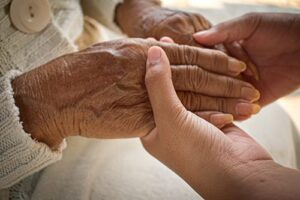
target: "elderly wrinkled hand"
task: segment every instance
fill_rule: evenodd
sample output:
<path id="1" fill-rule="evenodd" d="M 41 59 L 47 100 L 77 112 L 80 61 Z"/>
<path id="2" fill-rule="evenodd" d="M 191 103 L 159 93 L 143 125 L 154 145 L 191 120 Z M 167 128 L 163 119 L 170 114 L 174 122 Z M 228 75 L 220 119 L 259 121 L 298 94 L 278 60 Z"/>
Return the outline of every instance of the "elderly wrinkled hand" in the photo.
<path id="1" fill-rule="evenodd" d="M 160 6 L 160 0 L 126 0 L 118 7 L 117 11 L 116 20 L 124 32 L 131 37 L 138 37 L 147 38 L 151 37 L 159 40 L 164 37 L 170 37 L 175 43 L 203 48 L 204 47 L 218 49 L 228 54 L 235 46 L 231 44 L 220 44 L 213 46 L 206 46 L 208 45 L 198 43 L 193 36 L 195 33 L 207 30 L 212 27 L 211 23 L 203 16 L 198 13 L 188 12 L 177 10 L 167 9 Z M 243 51 L 239 51 L 238 58 L 246 63 L 248 67 L 247 72 L 253 77 L 257 79 L 259 75 L 255 66 L 247 53 Z M 136 19 L 136 23 L 132 23 L 128 18 L 132 18 Z M 238 55 L 233 54 L 234 57 Z"/>
<path id="2" fill-rule="evenodd" d="M 172 38 L 175 42 L 179 44 L 183 44 L 193 46 L 200 46 L 200 44 L 195 41 L 193 37 L 193 34 L 199 31 L 205 30 L 210 28 L 211 24 L 206 18 L 199 14 L 195 13 L 186 12 L 178 10 L 174 10 L 163 8 L 159 6 L 150 6 L 144 5 L 143 1 L 140 2 L 128 3 L 125 2 L 123 6 L 120 7 L 117 17 L 117 19 L 123 30 L 127 34 L 132 37 L 152 37 L 158 40 L 162 37 L 166 36 Z M 124 18 L 125 15 L 129 15 L 135 13 L 140 13 L 141 17 L 137 18 L 137 23 L 132 23 Z M 136 10 L 138 12 L 130 11 L 132 10 Z"/>
<path id="3" fill-rule="evenodd" d="M 180 98 L 184 105 L 193 112 L 204 111 L 218 111 L 231 114 L 224 114 L 217 112 L 209 112 L 200 114 L 216 125 L 222 126 L 232 121 L 231 113 L 236 119 L 248 117 L 258 111 L 258 105 L 251 103 L 259 97 L 258 91 L 250 84 L 229 76 L 235 76 L 245 69 L 245 65 L 241 62 L 215 50 L 209 50 L 173 44 L 161 43 L 153 40 L 133 39 L 125 39 L 109 42 L 101 43 L 79 52 L 60 57 L 34 70 L 17 77 L 13 82 L 16 102 L 20 109 L 20 114 L 25 130 L 38 140 L 44 142 L 53 147 L 59 144 L 63 138 L 72 135 L 79 135 L 87 137 L 104 138 L 109 138 L 143 136 L 154 127 L 152 112 L 144 83 L 145 68 L 148 48 L 153 45 L 161 46 L 169 56 L 171 64 L 174 84 Z"/>

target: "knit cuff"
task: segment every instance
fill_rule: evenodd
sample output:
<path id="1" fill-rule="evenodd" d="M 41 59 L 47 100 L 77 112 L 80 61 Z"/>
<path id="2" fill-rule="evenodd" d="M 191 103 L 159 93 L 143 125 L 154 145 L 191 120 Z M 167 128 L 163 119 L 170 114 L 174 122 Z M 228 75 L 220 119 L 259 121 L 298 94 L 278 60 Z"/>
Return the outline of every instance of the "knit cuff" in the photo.
<path id="1" fill-rule="evenodd" d="M 102 1 L 96 0 L 82 0 L 83 7 L 84 13 L 85 14 L 97 20 L 108 28 L 116 32 L 121 33 L 123 33 L 122 32 L 118 25 L 116 24 L 115 19 L 115 11 L 118 4 L 123 3 L 124 0 L 100 0 Z"/>
<path id="2" fill-rule="evenodd" d="M 65 140 L 61 145 L 59 149 L 55 151 L 51 150 L 46 144 L 38 142 L 32 139 L 29 134 L 25 132 L 19 117 L 19 109 L 15 104 L 11 82 L 14 78 L 21 74 L 21 72 L 14 70 L 8 72 L 4 77 L 0 77 L 0 189 L 10 187 L 22 179 L 61 159 L 62 155 L 62 151 L 66 146 Z"/>

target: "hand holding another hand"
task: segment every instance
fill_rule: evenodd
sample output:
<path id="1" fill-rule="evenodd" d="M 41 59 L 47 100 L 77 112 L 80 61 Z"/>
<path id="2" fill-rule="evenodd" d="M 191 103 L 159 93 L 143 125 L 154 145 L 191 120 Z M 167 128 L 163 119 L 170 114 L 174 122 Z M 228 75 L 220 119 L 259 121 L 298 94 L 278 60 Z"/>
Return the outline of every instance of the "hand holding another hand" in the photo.
<path id="1" fill-rule="evenodd" d="M 281 97 L 286 95 L 300 87 L 300 64 L 299 60 L 300 56 L 300 14 L 274 13 L 251 13 L 217 25 L 208 30 L 197 33 L 193 36 L 200 44 L 208 46 L 213 46 L 217 44 L 224 44 L 232 48 L 227 49 L 231 55 L 243 60 L 243 54 L 241 57 L 241 52 L 246 52 L 250 59 L 257 67 L 259 75 L 259 81 L 245 75 L 245 80 L 249 81 L 257 87 L 261 93 L 260 105 L 265 105 L 272 102 Z"/>
<path id="2" fill-rule="evenodd" d="M 206 111 L 219 111 L 202 113 L 201 116 L 221 127 L 233 120 L 231 114 L 236 118 L 246 118 L 257 112 L 257 105 L 250 103 L 258 98 L 259 94 L 251 84 L 230 77 L 238 74 L 245 69 L 244 64 L 217 51 L 157 42 L 153 40 L 133 39 L 126 39 L 98 44 L 82 51 L 60 57 L 34 70 L 17 77 L 13 82 L 16 102 L 20 109 L 20 114 L 26 131 L 39 141 L 44 142 L 53 147 L 59 144 L 65 138 L 71 135 L 78 135 L 97 138 L 118 138 L 144 136 L 154 127 L 152 112 L 144 82 L 145 68 L 147 57 L 147 50 L 153 45 L 161 46 L 169 56 L 171 64 L 174 84 L 180 98 L 184 105 L 193 112 Z M 218 112 L 230 113 L 224 115 Z"/>
<path id="3" fill-rule="evenodd" d="M 183 10 L 174 10 L 161 7 L 158 0 L 127 0 L 118 7 L 116 15 L 116 21 L 127 35 L 131 37 L 136 37 L 147 38 L 151 37 L 159 40 L 164 37 L 172 38 L 173 41 L 178 44 L 200 47 L 205 46 L 205 43 L 201 44 L 196 41 L 193 35 L 198 32 L 204 31 L 212 27 L 211 23 L 203 16 L 198 13 L 182 11 Z M 243 51 L 239 51 L 239 59 L 243 60 L 247 65 L 247 70 L 251 75 L 251 76 L 257 79 L 258 75 L 257 69 L 250 59 L 247 53 Z M 230 44 L 223 45 L 223 44 L 209 46 L 211 48 L 220 50 L 228 54 L 228 48 L 233 48 L 234 46 Z M 136 19 L 133 24 L 128 18 Z"/>
<path id="4" fill-rule="evenodd" d="M 179 175 L 203 197 L 206 199 L 271 199 L 296 199 L 300 177 L 299 172 L 295 170 L 285 168 L 275 163 L 267 152 L 247 134 L 242 130 L 232 124 L 225 127 L 220 130 L 211 124 L 186 109 L 176 94 L 172 81 L 171 68 L 166 54 L 160 47 L 151 47 L 148 52 L 147 70 L 145 81 L 148 93 L 153 110 L 156 127 L 146 136 L 140 139 L 144 146 L 151 154 Z"/>

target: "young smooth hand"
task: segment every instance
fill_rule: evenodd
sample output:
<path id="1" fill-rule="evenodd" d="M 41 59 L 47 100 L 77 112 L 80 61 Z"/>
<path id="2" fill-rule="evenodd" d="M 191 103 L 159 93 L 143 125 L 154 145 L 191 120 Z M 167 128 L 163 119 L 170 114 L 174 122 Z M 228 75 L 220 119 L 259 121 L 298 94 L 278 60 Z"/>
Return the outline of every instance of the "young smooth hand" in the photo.
<path id="1" fill-rule="evenodd" d="M 231 55 L 245 61 L 242 56 L 244 51 L 257 67 L 259 76 L 259 81 L 245 75 L 245 80 L 249 81 L 257 87 L 261 93 L 260 105 L 265 105 L 299 88 L 300 84 L 300 64 L 299 60 L 300 56 L 300 14 L 272 13 L 252 13 L 217 25 L 206 31 L 201 31 L 193 36 L 200 44 L 208 46 L 224 43 Z"/>
<path id="2" fill-rule="evenodd" d="M 271 157 L 258 143 L 242 130 L 232 124 L 220 130 L 214 126 L 186 109 L 176 94 L 172 79 L 170 63 L 164 51 L 158 47 L 151 47 L 148 52 L 148 57 L 145 81 L 154 116 L 156 127 L 146 136 L 140 139 L 147 151 L 177 173 L 201 195 L 206 199 L 271 199 L 287 199 L 285 198 L 295 199 L 300 181 L 300 176 L 298 171 L 285 168 L 273 162 Z"/>

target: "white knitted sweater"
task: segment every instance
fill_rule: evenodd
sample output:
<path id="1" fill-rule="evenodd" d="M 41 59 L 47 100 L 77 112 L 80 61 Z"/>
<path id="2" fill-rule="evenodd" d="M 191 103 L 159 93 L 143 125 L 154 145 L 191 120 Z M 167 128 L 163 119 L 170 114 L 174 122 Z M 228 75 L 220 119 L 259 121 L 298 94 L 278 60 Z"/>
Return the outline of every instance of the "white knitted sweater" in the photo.
<path id="1" fill-rule="evenodd" d="M 27 133 L 23 130 L 22 123 L 19 118 L 19 111 L 14 102 L 11 80 L 22 73 L 35 68 L 59 56 L 77 50 L 74 45 L 74 41 L 82 31 L 83 23 L 83 15 L 81 6 L 85 7 L 88 11 L 87 15 L 91 15 L 101 23 L 112 29 L 118 29 L 114 24 L 114 12 L 116 5 L 123 0 L 81 0 L 49 0 L 52 12 L 52 21 L 43 31 L 33 34 L 25 34 L 16 29 L 12 24 L 8 12 L 11 0 L 0 0 L 0 189 L 7 188 L 24 178 L 61 159 L 61 152 L 66 145 L 62 144 L 58 151 L 53 151 L 45 144 L 32 140 L 29 133 Z"/>

